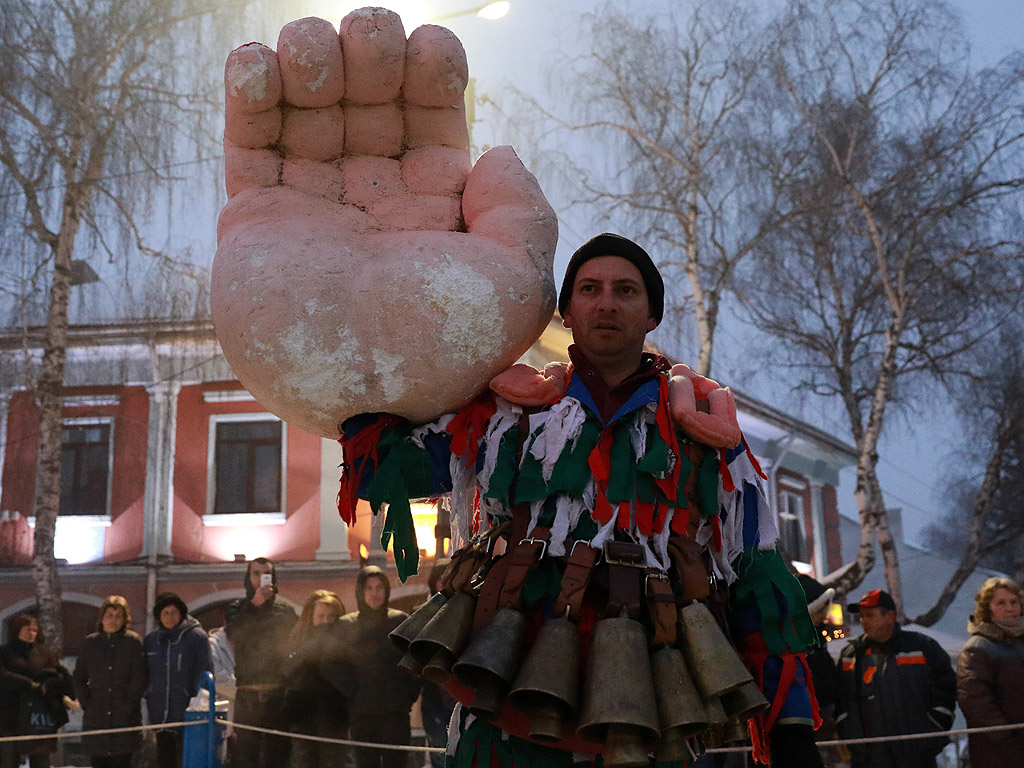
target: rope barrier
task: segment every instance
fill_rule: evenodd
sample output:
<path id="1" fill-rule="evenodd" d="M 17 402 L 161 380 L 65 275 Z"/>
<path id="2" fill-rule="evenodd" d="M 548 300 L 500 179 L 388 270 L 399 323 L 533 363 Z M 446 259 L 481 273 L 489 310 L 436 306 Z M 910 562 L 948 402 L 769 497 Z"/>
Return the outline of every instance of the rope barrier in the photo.
<path id="1" fill-rule="evenodd" d="M 230 721 L 218 720 L 218 723 L 238 729 L 316 742 L 375 749 L 423 753 L 444 753 L 446 748 L 436 747 L 387 744 L 317 736 L 249 725 Z M 815 742 L 818 747 L 917 740 L 929 738 L 992 733 L 1024 729 L 1024 723 L 956 729 L 945 731 L 917 733 Z M 48 734 L 0 737 L 0 743 L 74 738 L 122 733 L 156 731 L 174 728 L 208 725 L 204 719 L 184 722 L 164 723 L 118 728 L 61 732 Z M 709 748 L 706 753 L 750 752 L 752 746 L 742 746 Z"/>
<path id="2" fill-rule="evenodd" d="M 82 731 L 60 731 L 52 733 L 12 736 L 0 736 L 0 743 L 12 742 L 35 741 L 57 739 L 56 740 L 77 738 L 83 735 L 91 736 L 126 733 L 141 731 L 141 732 L 167 730 L 185 726 L 190 727 L 200 725 L 206 725 L 206 721 L 190 721 L 186 722 L 180 722 L 149 724 L 138 726 Z"/>
<path id="3" fill-rule="evenodd" d="M 322 737 L 254 726 L 233 722 L 233 728 L 238 729 L 307 740 L 348 746 L 420 753 L 424 752 L 437 753 L 443 753 L 447 750 L 442 747 L 384 744 L 369 742 Z"/>

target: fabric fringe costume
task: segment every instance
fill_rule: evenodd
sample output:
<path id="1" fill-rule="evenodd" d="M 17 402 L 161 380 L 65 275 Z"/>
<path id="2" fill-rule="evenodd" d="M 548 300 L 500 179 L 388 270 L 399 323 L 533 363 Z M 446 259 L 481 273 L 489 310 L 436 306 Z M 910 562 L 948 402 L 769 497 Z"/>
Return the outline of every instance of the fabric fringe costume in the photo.
<path id="1" fill-rule="evenodd" d="M 818 642 L 799 583 L 789 572 L 776 548 L 777 530 L 764 492 L 765 475 L 742 439 L 732 449 L 718 449 L 693 440 L 671 420 L 669 377 L 664 372 L 645 382 L 605 424 L 584 383 L 570 371 L 566 392 L 545 407 L 524 407 L 487 392 L 463 410 L 418 427 L 380 413 L 356 417 L 343 424 L 344 469 L 338 503 L 342 518 L 353 524 L 357 500 L 366 499 L 374 511 L 386 510 L 381 545 L 392 543 L 400 578 L 416 573 L 418 554 L 409 500 L 438 499 L 451 508 L 453 557 L 441 581 L 441 594 L 409 619 L 414 635 L 392 638 L 408 652 L 409 667 L 447 685 L 463 706 L 453 719 L 448 751 L 450 764 L 462 768 L 543 768 L 590 760 L 606 752 L 623 725 L 663 764 L 684 765 L 697 735 L 706 744 L 720 743 L 731 713 L 733 733 L 745 721 L 757 761 L 768 762 L 770 728 L 776 723 L 820 723 L 803 649 Z M 641 626 L 645 653 L 680 646 L 704 706 L 692 726 L 679 730 L 663 711 L 653 724 L 621 722 L 594 713 L 592 685 L 604 670 L 593 665 L 619 666 L 617 658 L 598 660 L 601 625 L 627 630 Z M 522 680 L 544 625 L 569 620 L 578 634 L 578 660 L 569 672 L 569 693 L 557 698 L 554 730 L 543 730 L 534 688 Z M 740 708 L 733 694 L 720 693 L 725 719 L 698 668 L 707 656 L 736 653 L 768 700 L 759 707 Z M 522 641 L 504 628 L 510 671 L 479 674 L 474 643 L 486 643 L 486 629 L 501 620 L 521 627 Z M 700 603 L 706 606 L 729 641 L 712 648 L 688 648 L 695 635 L 684 608 Z M 462 633 L 437 659 L 428 618 L 456 613 L 456 604 L 470 606 Z M 666 749 L 673 729 L 692 741 L 685 751 Z M 655 675 L 651 700 L 674 696 Z M 694 386 L 698 401 L 708 389 Z"/>

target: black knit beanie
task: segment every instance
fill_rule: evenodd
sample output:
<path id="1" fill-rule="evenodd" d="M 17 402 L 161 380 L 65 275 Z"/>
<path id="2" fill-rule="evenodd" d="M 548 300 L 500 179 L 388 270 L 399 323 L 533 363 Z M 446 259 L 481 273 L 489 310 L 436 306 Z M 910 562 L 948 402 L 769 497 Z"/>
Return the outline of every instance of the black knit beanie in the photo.
<path id="1" fill-rule="evenodd" d="M 180 613 L 183 621 L 188 614 L 188 609 L 186 604 L 176 593 L 170 592 L 163 592 L 156 596 L 152 613 L 155 620 L 159 622 L 160 618 L 160 614 L 165 607 L 172 605 L 176 607 Z"/>
<path id="2" fill-rule="evenodd" d="M 664 283 L 657 267 L 644 249 L 634 242 L 620 235 L 609 233 L 603 233 L 589 240 L 576 251 L 571 258 L 564 277 L 558 300 L 559 313 L 564 317 L 569 304 L 576 275 L 583 263 L 593 258 L 604 256 L 617 256 L 628 260 L 640 271 L 647 293 L 651 315 L 660 325 L 664 309 Z"/>

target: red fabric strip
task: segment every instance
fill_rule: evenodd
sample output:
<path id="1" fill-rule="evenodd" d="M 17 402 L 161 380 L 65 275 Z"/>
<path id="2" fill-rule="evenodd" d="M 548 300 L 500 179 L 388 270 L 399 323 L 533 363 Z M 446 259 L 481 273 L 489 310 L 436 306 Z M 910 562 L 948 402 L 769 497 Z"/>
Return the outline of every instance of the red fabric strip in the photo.
<path id="1" fill-rule="evenodd" d="M 341 438 L 339 442 L 342 448 L 344 462 L 336 504 L 341 518 L 350 526 L 356 522 L 356 507 L 359 499 L 358 494 L 363 472 L 369 462 L 376 472 L 379 462 L 377 448 L 381 434 L 384 430 L 399 424 L 402 420 L 396 416 L 381 413 L 374 423 L 348 438 Z M 359 459 L 359 469 L 353 475 L 353 468 Z"/>
<path id="2" fill-rule="evenodd" d="M 495 413 L 497 409 L 497 403 L 492 393 L 488 391 L 460 411 L 449 424 L 446 430 L 452 437 L 451 449 L 454 454 L 460 456 L 465 456 L 465 465 L 470 468 L 476 461 L 480 446 L 480 441 L 485 433 L 488 421 Z"/>

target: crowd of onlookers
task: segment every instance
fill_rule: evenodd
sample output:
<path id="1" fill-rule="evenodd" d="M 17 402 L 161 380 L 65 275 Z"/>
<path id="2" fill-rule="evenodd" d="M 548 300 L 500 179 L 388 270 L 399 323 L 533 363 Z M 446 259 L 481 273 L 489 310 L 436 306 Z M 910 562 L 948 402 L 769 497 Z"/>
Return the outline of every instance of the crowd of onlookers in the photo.
<path id="1" fill-rule="evenodd" d="M 38 735 L 39 741 L 0 742 L 0 768 L 17 768 L 27 754 L 30 768 L 47 766 L 56 741 L 44 738 L 68 721 L 68 709 L 83 708 L 83 747 L 94 768 L 130 768 L 143 738 L 141 731 L 89 733 L 142 725 L 142 700 L 151 725 L 180 723 L 207 670 L 234 688 L 234 723 L 293 733 L 295 738 L 236 726 L 228 747 L 228 765 L 244 768 L 406 768 L 408 752 L 345 746 L 302 736 L 402 745 L 410 743 L 410 708 L 420 695 L 424 731 L 430 746 L 443 746 L 453 700 L 442 690 L 398 670 L 400 655 L 386 637 L 407 615 L 390 607 L 390 583 L 384 571 L 372 565 L 361 570 L 356 587 L 357 610 L 348 613 L 336 593 L 318 589 L 306 599 L 300 615 L 277 597 L 277 576 L 273 562 L 261 557 L 249 562 L 245 577 L 246 596 L 228 605 L 225 626 L 207 634 L 177 594 L 158 595 L 152 612 L 158 627 L 143 638 L 131 630 L 131 611 L 124 597 L 109 596 L 100 607 L 97 630 L 86 638 L 70 675 L 40 638 L 37 619 L 25 613 L 10 620 L 7 643 L 0 647 L 0 736 Z M 852 763 L 853 768 L 933 768 L 959 705 L 970 728 L 1024 723 L 1024 593 L 1010 578 L 988 578 L 976 596 L 976 609 L 967 627 L 971 636 L 960 654 L 955 673 L 948 654 L 928 635 L 899 627 L 894 600 L 883 590 L 872 590 L 848 608 L 858 614 L 863 632 L 844 648 L 836 664 L 823 648 L 810 651 L 807 659 L 824 723 L 818 739 L 878 737 L 933 732 L 933 738 L 878 742 L 821 750 L 826 764 Z M 972 768 L 1000 768 L 1024 761 L 1024 729 L 970 735 L 969 751 Z M 157 768 L 182 766 L 183 728 L 155 729 Z M 803 578 L 814 623 L 822 625 L 830 597 L 819 583 Z M 435 768 L 443 762 L 433 754 Z"/>
<path id="2" fill-rule="evenodd" d="M 422 681 L 398 670 L 400 656 L 386 636 L 408 615 L 389 607 L 391 585 L 384 571 L 374 565 L 361 569 L 356 586 L 357 610 L 349 613 L 336 593 L 318 589 L 306 599 L 300 614 L 278 597 L 277 575 L 272 561 L 259 557 L 248 564 L 244 582 L 246 596 L 227 606 L 225 626 L 207 634 L 179 596 L 170 592 L 157 595 L 152 613 L 158 627 L 143 638 L 131 630 L 132 615 L 125 598 L 109 596 L 100 607 L 97 631 L 87 637 L 70 675 L 40 639 L 37 618 L 25 613 L 9 621 L 7 644 L 0 646 L 0 736 L 39 735 L 39 741 L 0 742 L 0 768 L 16 768 L 27 755 L 30 768 L 48 766 L 57 742 L 47 736 L 68 722 L 68 709 L 83 709 L 82 747 L 95 768 L 128 768 L 137 763 L 143 732 L 93 733 L 142 725 L 143 700 L 150 725 L 169 724 L 154 731 L 156 768 L 181 768 L 184 740 L 181 722 L 207 671 L 216 674 L 219 691 L 233 695 L 233 734 L 228 743 L 228 765 L 249 768 L 405 768 L 408 752 L 346 747 L 334 743 L 270 734 L 239 727 L 246 725 L 310 736 L 407 745 L 411 740 L 410 709 L 421 693 Z M 424 727 L 430 743 L 443 746 L 453 701 L 437 690 L 425 692 L 422 703 Z"/>

